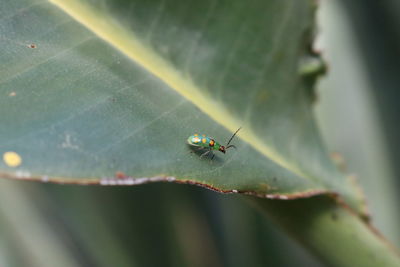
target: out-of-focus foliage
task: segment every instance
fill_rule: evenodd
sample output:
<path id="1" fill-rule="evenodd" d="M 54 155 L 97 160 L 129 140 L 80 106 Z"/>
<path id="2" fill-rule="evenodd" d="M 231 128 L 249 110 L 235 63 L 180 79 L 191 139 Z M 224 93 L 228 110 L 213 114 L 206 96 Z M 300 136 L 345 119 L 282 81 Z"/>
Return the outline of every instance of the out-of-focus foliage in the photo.
<path id="1" fill-rule="evenodd" d="M 236 266 L 323 266 L 309 256 L 307 252 L 285 236 L 272 224 L 250 206 L 234 195 L 222 195 L 200 188 L 186 185 L 154 184 L 131 188 L 132 187 L 84 187 L 34 184 L 15 181 L 0 180 L 0 203 L 1 251 L 3 266 L 35 266 L 40 267 L 53 266 L 56 261 L 58 266 Z"/>
<path id="2" fill-rule="evenodd" d="M 400 247 L 400 210 L 397 205 L 400 201 L 400 186 L 399 182 L 400 170 L 397 160 L 399 156 L 399 144 L 400 129 L 398 125 L 398 119 L 400 115 L 399 95 L 400 73 L 400 15 L 400 1 L 367 1 L 362 2 L 352 1 L 324 1 L 319 15 L 323 37 L 319 41 L 317 46 L 321 49 L 329 64 L 329 74 L 319 86 L 319 103 L 316 108 L 321 128 L 330 150 L 341 153 L 346 172 L 355 176 L 364 189 L 372 216 L 373 222 L 391 241 Z"/>

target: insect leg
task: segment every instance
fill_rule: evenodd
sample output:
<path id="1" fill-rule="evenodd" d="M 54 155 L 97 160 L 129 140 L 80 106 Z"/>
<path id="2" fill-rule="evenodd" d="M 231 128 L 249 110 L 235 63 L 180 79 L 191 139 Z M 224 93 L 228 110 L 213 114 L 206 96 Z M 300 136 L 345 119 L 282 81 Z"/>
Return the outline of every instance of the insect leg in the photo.
<path id="1" fill-rule="evenodd" d="M 208 155 L 211 151 L 212 153 L 212 149 L 210 149 L 208 150 L 201 155 L 200 156 L 201 159 L 202 157 Z M 213 154 L 213 156 L 214 156 L 214 155 Z"/>

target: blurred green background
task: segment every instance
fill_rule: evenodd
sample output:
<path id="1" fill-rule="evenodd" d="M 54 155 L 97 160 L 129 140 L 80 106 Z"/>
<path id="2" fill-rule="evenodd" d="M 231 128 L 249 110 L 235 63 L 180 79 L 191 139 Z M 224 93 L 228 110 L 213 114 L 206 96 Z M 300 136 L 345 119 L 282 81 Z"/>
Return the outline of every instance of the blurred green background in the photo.
<path id="1" fill-rule="evenodd" d="M 354 175 L 363 187 L 372 216 L 373 223 L 388 238 L 399 247 L 400 243 L 400 213 L 398 208 L 400 183 L 398 179 L 400 171 L 397 161 L 399 155 L 398 144 L 399 129 L 398 125 L 400 109 L 396 96 L 400 82 L 399 72 L 400 68 L 399 58 L 400 54 L 400 2 L 391 0 L 379 1 L 321 1 L 322 10 L 319 15 L 321 28 L 325 30 L 316 44 L 323 50 L 328 63 L 329 74 L 319 85 L 320 98 L 316 111 L 321 130 L 330 151 L 340 153 L 345 161 L 347 173 Z"/>
<path id="2" fill-rule="evenodd" d="M 220 194 L 194 186 L 170 184 L 154 184 L 135 187 L 87 187 L 54 185 L 5 180 L 0 180 L 0 266 L 56 266 L 95 266 L 324 266 L 274 224 L 250 206 L 244 197 Z M 323 51 L 328 64 L 329 76 L 320 81 L 316 105 L 316 114 L 329 150 L 339 152 L 345 160 L 347 172 L 357 176 L 365 191 L 375 225 L 396 245 L 400 245 L 398 200 L 400 167 L 396 162 L 399 155 L 398 144 L 399 129 L 397 125 L 399 107 L 397 98 L 400 81 L 400 5 L 398 1 L 335 1 L 323 0 L 318 14 L 320 35 L 316 43 L 316 48 Z"/>

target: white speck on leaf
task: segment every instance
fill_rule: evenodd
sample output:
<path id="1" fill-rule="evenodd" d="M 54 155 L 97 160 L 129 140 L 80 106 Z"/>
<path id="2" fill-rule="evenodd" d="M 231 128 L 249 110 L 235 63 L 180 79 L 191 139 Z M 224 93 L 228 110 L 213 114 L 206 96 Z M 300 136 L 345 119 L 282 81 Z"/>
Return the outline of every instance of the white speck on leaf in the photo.
<path id="1" fill-rule="evenodd" d="M 70 134 L 66 133 L 65 134 L 65 139 L 61 145 L 62 148 L 64 148 L 78 150 L 80 149 L 78 145 L 74 144 L 73 143 L 74 140 L 73 139 Z"/>

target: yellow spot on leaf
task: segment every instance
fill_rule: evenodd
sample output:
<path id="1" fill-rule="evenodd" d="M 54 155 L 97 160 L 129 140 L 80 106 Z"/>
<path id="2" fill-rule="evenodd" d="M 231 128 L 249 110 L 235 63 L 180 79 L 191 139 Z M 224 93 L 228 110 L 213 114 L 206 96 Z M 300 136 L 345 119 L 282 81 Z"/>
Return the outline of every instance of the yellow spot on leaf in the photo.
<path id="1" fill-rule="evenodd" d="M 11 152 L 5 152 L 3 155 L 3 159 L 6 164 L 10 167 L 15 167 L 19 166 L 22 162 L 22 158 L 15 152 L 9 151 Z"/>
<path id="2" fill-rule="evenodd" d="M 198 136 L 198 134 L 194 134 L 194 136 Z"/>
<path id="3" fill-rule="evenodd" d="M 204 137 L 202 140 L 202 143 L 206 143 L 207 141 L 206 137 L 205 139 Z"/>

